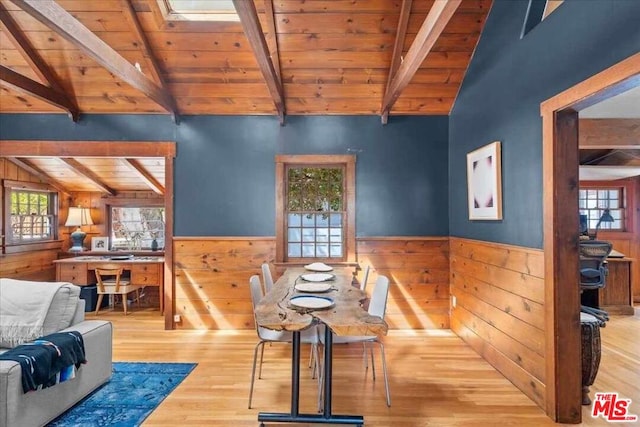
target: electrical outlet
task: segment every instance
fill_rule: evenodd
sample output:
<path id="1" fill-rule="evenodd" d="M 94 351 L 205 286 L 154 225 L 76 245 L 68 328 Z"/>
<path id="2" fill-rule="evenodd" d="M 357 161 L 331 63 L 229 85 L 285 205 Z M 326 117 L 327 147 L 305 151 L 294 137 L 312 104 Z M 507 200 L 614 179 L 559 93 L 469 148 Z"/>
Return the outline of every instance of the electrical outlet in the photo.
<path id="1" fill-rule="evenodd" d="M 451 303 L 453 308 L 456 308 L 457 303 L 457 299 L 455 295 L 453 295 L 451 299 Z"/>
<path id="2" fill-rule="evenodd" d="M 177 314 L 175 314 L 173 319 L 175 323 L 177 323 L 181 322 L 181 315 Z"/>

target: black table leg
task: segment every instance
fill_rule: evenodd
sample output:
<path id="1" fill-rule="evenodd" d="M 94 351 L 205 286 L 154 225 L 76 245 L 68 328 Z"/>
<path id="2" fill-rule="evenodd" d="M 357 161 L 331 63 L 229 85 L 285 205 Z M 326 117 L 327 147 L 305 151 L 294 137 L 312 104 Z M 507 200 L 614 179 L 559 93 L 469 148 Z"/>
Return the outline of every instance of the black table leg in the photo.
<path id="1" fill-rule="evenodd" d="M 291 413 L 279 413 L 259 412 L 258 419 L 263 426 L 265 422 L 285 423 L 288 422 L 322 424 L 346 424 L 364 426 L 364 421 L 363 416 L 351 415 L 334 415 L 331 413 L 332 399 L 332 331 L 327 327 L 325 328 L 324 375 L 324 414 L 299 414 L 299 385 L 300 363 L 300 331 L 293 331 L 292 359 L 291 400 Z"/>

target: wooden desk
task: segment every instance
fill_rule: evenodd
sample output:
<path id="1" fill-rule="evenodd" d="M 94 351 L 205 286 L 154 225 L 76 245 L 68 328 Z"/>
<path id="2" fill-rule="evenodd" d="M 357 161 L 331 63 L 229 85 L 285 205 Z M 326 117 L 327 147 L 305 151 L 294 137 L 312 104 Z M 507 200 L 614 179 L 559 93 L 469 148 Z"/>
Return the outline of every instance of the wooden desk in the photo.
<path id="1" fill-rule="evenodd" d="M 598 307 L 612 314 L 625 314 L 634 315 L 633 300 L 633 294 L 631 284 L 631 262 L 634 261 L 630 258 L 610 258 L 607 259 L 608 274 L 605 287 L 598 292 Z"/>
<path id="2" fill-rule="evenodd" d="M 122 268 L 131 272 L 130 280 L 132 284 L 159 287 L 159 301 L 161 314 L 164 310 L 164 293 L 163 289 L 164 277 L 164 257 L 152 256 L 139 256 L 125 260 L 111 260 L 109 254 L 105 256 L 81 256 L 56 260 L 52 261 L 56 264 L 56 281 L 69 282 L 81 286 L 85 286 L 91 284 L 96 283 L 95 273 L 94 272 L 96 268 Z"/>
<path id="3" fill-rule="evenodd" d="M 386 334 L 388 327 L 384 320 L 379 317 L 369 315 L 362 307 L 361 302 L 366 299 L 366 293 L 351 285 L 352 279 L 351 268 L 337 268 L 331 272 L 337 276 L 332 283 L 334 290 L 321 294 L 333 299 L 336 305 L 329 309 L 312 311 L 297 311 L 289 306 L 288 302 L 291 297 L 299 295 L 294 288 L 296 278 L 307 271 L 302 268 L 293 268 L 287 270 L 274 284 L 273 288 L 264 297 L 255 309 L 256 321 L 259 326 L 274 330 L 285 330 L 293 332 L 292 348 L 291 413 L 259 413 L 258 421 L 262 422 L 287 423 L 285 422 L 302 423 L 341 424 L 364 425 L 364 417 L 357 415 L 335 415 L 331 413 L 332 387 L 332 353 L 333 333 L 344 336 L 355 335 L 359 336 L 366 335 L 370 336 Z M 308 328 L 320 322 L 325 324 L 324 371 L 324 388 L 323 392 L 324 410 L 322 414 L 302 414 L 298 413 L 299 393 L 300 336 L 300 331 Z"/>

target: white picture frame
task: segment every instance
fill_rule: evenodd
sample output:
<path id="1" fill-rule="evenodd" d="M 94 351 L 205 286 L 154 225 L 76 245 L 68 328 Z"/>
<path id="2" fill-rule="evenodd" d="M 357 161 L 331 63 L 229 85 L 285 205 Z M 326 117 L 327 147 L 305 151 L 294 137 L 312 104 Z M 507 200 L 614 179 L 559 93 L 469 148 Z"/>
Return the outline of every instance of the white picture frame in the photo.
<path id="1" fill-rule="evenodd" d="M 470 220 L 502 220 L 502 198 L 501 165 L 501 144 L 498 140 L 477 149 L 467 154 L 468 203 Z"/>
<path id="2" fill-rule="evenodd" d="M 109 238 L 107 237 L 92 237 L 91 242 L 91 251 L 96 252 L 108 252 L 109 250 Z"/>

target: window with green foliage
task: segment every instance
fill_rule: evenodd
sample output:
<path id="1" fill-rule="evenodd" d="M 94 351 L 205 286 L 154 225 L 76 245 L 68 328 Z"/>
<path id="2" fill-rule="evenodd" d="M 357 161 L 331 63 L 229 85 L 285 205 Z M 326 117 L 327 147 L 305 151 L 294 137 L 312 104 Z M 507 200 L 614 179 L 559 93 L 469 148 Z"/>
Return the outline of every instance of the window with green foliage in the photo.
<path id="1" fill-rule="evenodd" d="M 164 207 L 151 206 L 147 207 L 130 207 L 132 206 L 120 207 L 112 206 L 110 212 L 111 225 L 110 230 L 110 240 L 111 250 L 140 250 L 163 249 L 165 241 L 165 212 Z"/>
<path id="2" fill-rule="evenodd" d="M 311 262 L 311 260 L 324 260 L 328 262 L 355 261 L 355 156 L 347 155 L 278 155 L 276 159 L 276 176 L 277 184 L 276 201 L 277 205 L 276 214 L 277 225 L 276 230 L 276 262 Z"/>
<path id="3" fill-rule="evenodd" d="M 287 172 L 287 257 L 292 258 L 343 258 L 344 238 L 343 232 L 344 214 L 344 167 L 300 167 L 290 166 Z"/>
<path id="4" fill-rule="evenodd" d="M 10 219 L 9 217 L 10 224 L 8 230 L 8 236 L 7 243 L 14 244 L 49 241 L 56 239 L 57 225 L 57 206 L 56 199 L 57 193 L 49 191 L 37 189 L 9 188 L 8 192 Z"/>

